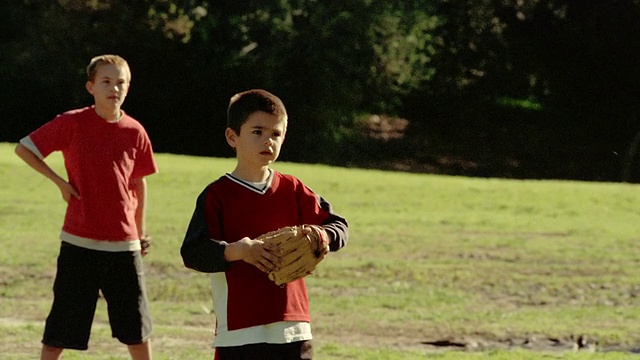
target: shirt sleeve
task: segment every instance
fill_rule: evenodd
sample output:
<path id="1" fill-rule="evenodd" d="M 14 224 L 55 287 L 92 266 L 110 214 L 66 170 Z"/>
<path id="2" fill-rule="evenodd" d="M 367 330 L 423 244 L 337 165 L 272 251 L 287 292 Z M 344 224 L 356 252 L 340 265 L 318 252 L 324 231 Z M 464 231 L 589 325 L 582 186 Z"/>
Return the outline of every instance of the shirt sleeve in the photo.
<path id="1" fill-rule="evenodd" d="M 40 158 L 43 159 L 55 151 L 61 151 L 68 147 L 71 142 L 74 130 L 74 121 L 69 117 L 62 114 L 52 120 L 46 123 L 31 133 L 20 142 L 24 145 Z"/>
<path id="2" fill-rule="evenodd" d="M 329 215 L 322 224 L 330 239 L 329 247 L 331 251 L 337 251 L 347 245 L 348 239 L 348 223 L 346 219 L 339 215 L 334 213 L 330 204 L 323 198 L 319 196 L 319 203 L 322 209 L 328 213 Z"/>
<path id="3" fill-rule="evenodd" d="M 152 147 L 151 142 L 149 138 L 147 133 L 142 129 L 139 135 L 137 145 L 138 151 L 137 155 L 134 169 L 132 173 L 132 178 L 141 178 L 145 176 L 153 174 L 158 172 L 157 164 L 156 164 Z"/>
<path id="4" fill-rule="evenodd" d="M 198 271 L 209 273 L 226 271 L 231 264 L 225 260 L 224 253 L 226 246 L 226 242 L 214 240 L 210 238 L 210 232 L 207 217 L 206 203 L 211 184 L 197 198 L 196 205 L 183 241 L 180 251 L 185 267 Z"/>
<path id="5" fill-rule="evenodd" d="M 33 153 L 39 158 L 42 160 L 43 159 L 43 155 L 42 155 L 37 147 L 33 142 L 30 137 L 31 136 L 26 136 L 20 140 L 20 144 L 21 144 L 31 151 Z"/>
<path id="6" fill-rule="evenodd" d="M 299 197 L 302 222 L 304 224 L 309 224 L 322 225 L 330 239 L 329 247 L 331 251 L 337 251 L 346 245 L 348 241 L 348 223 L 345 218 L 335 213 L 330 203 L 325 199 L 306 186 L 302 185 Z"/>

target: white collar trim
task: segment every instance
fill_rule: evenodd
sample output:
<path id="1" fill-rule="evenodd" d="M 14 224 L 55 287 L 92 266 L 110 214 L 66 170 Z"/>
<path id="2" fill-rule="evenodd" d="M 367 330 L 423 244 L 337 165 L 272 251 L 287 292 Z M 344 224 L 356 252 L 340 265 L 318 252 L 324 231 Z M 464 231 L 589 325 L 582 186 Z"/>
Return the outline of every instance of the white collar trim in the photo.
<path id="1" fill-rule="evenodd" d="M 259 194 L 264 195 L 271 186 L 273 179 L 274 170 L 269 169 L 269 175 L 264 183 L 254 183 L 246 181 L 234 176 L 230 173 L 226 173 L 225 176 L 232 181 L 246 188 Z"/>

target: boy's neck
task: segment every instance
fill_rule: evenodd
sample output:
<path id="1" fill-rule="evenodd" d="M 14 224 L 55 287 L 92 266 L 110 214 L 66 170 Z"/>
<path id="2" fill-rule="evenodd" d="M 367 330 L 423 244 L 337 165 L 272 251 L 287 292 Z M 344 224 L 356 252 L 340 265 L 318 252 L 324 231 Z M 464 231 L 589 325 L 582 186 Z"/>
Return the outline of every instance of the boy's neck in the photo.
<path id="1" fill-rule="evenodd" d="M 123 116 L 123 114 L 120 108 L 108 109 L 98 108 L 96 105 L 95 109 L 96 113 L 103 119 L 108 122 L 116 122 L 120 120 Z"/>
<path id="2" fill-rule="evenodd" d="M 263 167 L 259 169 L 248 169 L 237 166 L 231 174 L 232 175 L 237 178 L 248 182 L 257 183 L 263 182 L 267 180 L 269 176 L 271 171 L 269 167 Z"/>

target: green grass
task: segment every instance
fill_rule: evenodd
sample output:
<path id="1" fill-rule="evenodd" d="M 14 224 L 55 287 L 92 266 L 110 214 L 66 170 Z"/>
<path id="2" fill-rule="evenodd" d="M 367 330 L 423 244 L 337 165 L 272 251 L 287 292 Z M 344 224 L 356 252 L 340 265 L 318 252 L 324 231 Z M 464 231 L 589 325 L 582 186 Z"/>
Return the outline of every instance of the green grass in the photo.
<path id="1" fill-rule="evenodd" d="M 294 174 L 331 202 L 336 211 L 350 220 L 350 244 L 341 251 L 330 255 L 313 276 L 308 278 L 317 359 L 565 359 L 627 359 L 640 348 L 640 246 L 640 188 L 632 184 L 480 179 L 341 168 L 307 164 L 275 163 L 276 170 Z M 153 345 L 156 359 L 209 359 L 214 319 L 207 275 L 185 270 L 178 251 L 196 199 L 205 185 L 234 168 L 235 160 L 157 154 L 160 173 L 148 178 L 149 193 L 148 226 L 155 239 L 151 254 L 147 258 L 148 286 L 155 326 Z M 56 186 L 24 165 L 13 153 L 13 144 L 0 144 L 0 305 L 0 351 L 3 359 L 30 359 L 37 356 L 45 317 L 48 312 L 61 226 L 65 207 Z M 99 303 L 89 352 L 65 351 L 65 359 L 127 359 L 126 349 L 111 338 L 103 302 Z M 581 334 L 598 341 L 599 352 L 571 351 L 571 343 Z M 47 161 L 62 173 L 61 156 L 54 154 Z M 443 348 L 425 344 L 439 341 L 462 345 Z M 562 346 L 549 346 L 549 339 L 557 339 Z"/>

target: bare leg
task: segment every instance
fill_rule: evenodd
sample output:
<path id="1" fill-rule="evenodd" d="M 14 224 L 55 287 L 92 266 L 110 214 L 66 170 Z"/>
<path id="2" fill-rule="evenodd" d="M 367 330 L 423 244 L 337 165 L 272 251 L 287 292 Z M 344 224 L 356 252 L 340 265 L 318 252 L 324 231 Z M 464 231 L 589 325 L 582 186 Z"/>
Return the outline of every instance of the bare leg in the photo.
<path id="1" fill-rule="evenodd" d="M 131 356 L 133 360 L 151 360 L 152 358 L 151 344 L 149 340 L 140 344 L 134 345 L 128 345 L 128 349 Z"/>
<path id="2" fill-rule="evenodd" d="M 54 347 L 47 345 L 43 344 L 41 352 L 41 360 L 57 360 L 61 359 L 62 351 L 63 353 L 63 348 Z"/>

